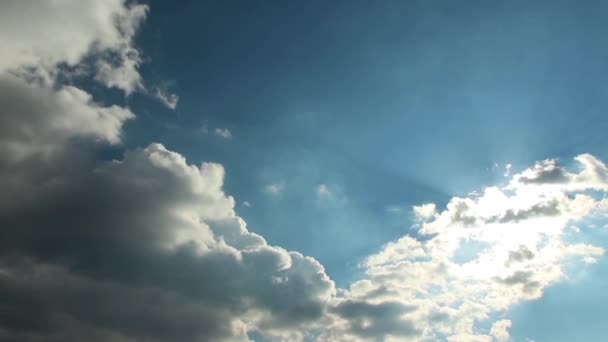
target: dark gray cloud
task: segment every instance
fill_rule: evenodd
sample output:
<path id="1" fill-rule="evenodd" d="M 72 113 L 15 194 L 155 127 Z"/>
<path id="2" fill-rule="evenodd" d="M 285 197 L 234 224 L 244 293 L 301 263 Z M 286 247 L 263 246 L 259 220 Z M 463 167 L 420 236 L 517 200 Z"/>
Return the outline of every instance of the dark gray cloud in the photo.
<path id="1" fill-rule="evenodd" d="M 522 286 L 523 292 L 530 295 L 534 294 L 544 286 L 542 283 L 535 279 L 533 271 L 525 271 L 519 270 L 508 276 L 497 280 L 505 285 L 514 286 Z"/>
<path id="2" fill-rule="evenodd" d="M 507 267 L 508 265 L 522 262 L 526 261 L 531 260 L 534 258 L 535 254 L 531 251 L 525 245 L 521 245 L 518 250 L 514 250 L 509 252 L 509 255 L 506 263 Z"/>
<path id="3" fill-rule="evenodd" d="M 526 169 L 522 173 L 515 175 L 511 186 L 516 188 L 517 184 L 524 185 L 531 185 L 540 186 L 547 185 L 572 191 L 590 189 L 601 190 L 605 191 L 607 189 L 608 177 L 608 168 L 603 162 L 592 155 L 588 154 L 582 154 L 574 157 L 580 168 L 580 172 L 572 173 L 559 164 L 556 160 L 550 159 L 539 162 L 537 162 L 533 168 Z"/>
<path id="4" fill-rule="evenodd" d="M 382 340 L 388 336 L 399 337 L 411 337 L 420 335 L 421 331 L 416 327 L 412 320 L 401 317 L 408 313 L 416 310 L 416 306 L 405 305 L 399 302 L 386 302 L 374 303 L 362 301 L 346 300 L 337 305 L 333 310 L 341 317 L 348 321 L 348 331 L 365 339 Z"/>
<path id="5" fill-rule="evenodd" d="M 145 6 L 128 8 L 122 0 L 97 1 L 96 12 L 72 16 L 55 12 L 79 7 L 49 7 L 47 24 L 60 29 L 66 21 L 91 15 L 100 17 L 91 26 L 110 25 L 99 30 L 79 26 L 83 22 L 72 22 L 72 36 L 81 38 L 71 51 L 46 44 L 37 50 L 39 55 L 12 54 L 11 61 L 0 65 L 0 206 L 0 335 L 1 341 L 248 341 L 248 330 L 260 330 L 269 335 L 279 335 L 297 339 L 325 315 L 329 299 L 335 292 L 334 285 L 317 260 L 270 245 L 260 236 L 250 232 L 234 210 L 234 200 L 223 192 L 224 169 L 218 164 L 189 165 L 183 156 L 157 144 L 124 152 L 122 160 L 100 161 L 95 156 L 99 144 L 120 144 L 124 121 L 135 118 L 127 107 L 99 104 L 85 90 L 59 82 L 57 64 L 76 65 L 84 55 L 101 54 L 90 58 L 131 51 L 130 40 L 145 13 Z M 139 78 L 137 62 L 131 66 L 125 58 L 112 69 L 104 69 L 106 85 L 130 91 Z M 9 2 L 1 13 L 18 12 L 20 2 Z M 83 49 L 82 41 L 98 50 Z M 7 42 L 17 46 L 23 42 L 13 39 Z M 33 9 L 25 3 L 24 11 Z"/>
<path id="6" fill-rule="evenodd" d="M 166 150 L 160 145 L 152 145 L 147 148 L 128 152 L 123 161 L 100 163 L 87 172 L 81 168 L 77 174 L 48 174 L 58 184 L 18 207 L 3 208 L 0 225 L 10 228 L 0 231 L 1 248 L 6 254 L 30 258 L 35 267 L 49 265 L 64 270 L 53 277 L 56 281 L 66 282 L 65 293 L 48 303 L 48 314 L 31 318 L 17 325 L 11 323 L 9 317 L 0 320 L 0 325 L 11 332 L 18 326 L 53 326 L 55 315 L 68 315 L 95 327 L 132 338 L 187 341 L 204 340 L 219 334 L 225 338 L 236 335 L 231 327 L 247 314 L 259 314 L 262 318 L 254 323 L 277 330 L 292 328 L 318 320 L 324 313 L 327 300 L 333 290 L 333 284 L 316 261 L 296 253 L 267 245 L 263 238 L 247 231 L 242 220 L 234 215 L 234 201 L 221 192 L 223 169 L 217 164 L 206 164 L 200 169 L 188 165 L 180 155 Z M 113 312 L 111 296 L 127 307 L 135 318 L 120 320 L 124 326 L 108 324 L 103 317 L 89 316 L 88 310 Z M 55 296 L 56 288 L 39 281 L 40 288 L 26 290 L 18 295 L 27 297 L 28 292 L 38 293 L 35 297 L 21 302 L 32 302 L 32 307 L 20 306 L 21 312 L 36 311 L 35 299 L 46 300 Z M 150 300 L 139 299 L 148 289 L 153 289 L 158 302 L 164 297 L 181 299 L 163 305 L 164 314 L 148 318 Z M 81 302 L 90 309 L 74 308 L 67 293 L 77 294 L 76 290 L 86 292 L 93 302 Z M 8 270 L 15 276 L 3 279 L 7 288 L 19 288 L 6 281 L 28 276 L 19 273 L 23 266 Z M 98 283 L 114 284 L 111 292 L 90 285 Z M 160 332 L 142 328 L 153 321 Z M 180 320 L 178 312 L 185 310 L 192 314 Z M 191 329 L 210 325 L 218 329 Z M 75 289 L 69 288 L 78 279 Z M 18 310 L 10 306 L 5 310 Z"/>
<path id="7" fill-rule="evenodd" d="M 569 174 L 563 168 L 559 166 L 555 160 L 546 160 L 535 164 L 534 168 L 530 169 L 526 173 L 521 175 L 518 179 L 521 183 L 528 184 L 556 184 L 569 182 Z"/>
<path id="8" fill-rule="evenodd" d="M 81 276 L 58 265 L 46 264 L 23 258 L 13 258 L 9 261 L 4 260 L 1 265 L 3 273 L 0 277 L 0 295 L 3 304 L 0 316 L 0 322 L 4 331 L 3 339 L 27 341 L 58 340 L 90 340 L 88 335 L 97 336 L 99 341 L 134 341 L 144 339 L 155 341 L 176 340 L 191 341 L 235 335 L 235 329 L 232 323 L 233 310 L 227 306 L 202 305 L 186 296 L 160 288 L 148 286 L 128 286 L 114 281 L 94 279 Z"/>
<path id="9" fill-rule="evenodd" d="M 559 206 L 560 204 L 557 199 L 553 199 L 546 202 L 536 203 L 528 208 L 520 209 L 507 208 L 503 213 L 485 220 L 483 221 L 487 223 L 492 223 L 496 222 L 503 223 L 517 222 L 537 217 L 552 217 L 560 215 L 562 211 L 561 211 Z"/>

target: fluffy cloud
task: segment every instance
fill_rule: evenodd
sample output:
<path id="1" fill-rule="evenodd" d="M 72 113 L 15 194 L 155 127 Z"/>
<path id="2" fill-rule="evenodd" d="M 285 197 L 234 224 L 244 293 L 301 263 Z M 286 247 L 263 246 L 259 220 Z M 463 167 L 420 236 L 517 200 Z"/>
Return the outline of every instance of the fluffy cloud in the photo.
<path id="1" fill-rule="evenodd" d="M 436 213 L 436 205 L 433 203 L 429 203 L 418 206 L 414 206 L 413 209 L 415 216 L 420 220 L 424 220 L 432 218 Z"/>
<path id="2" fill-rule="evenodd" d="M 295 340 L 303 338 L 304 332 L 314 328 L 325 313 L 328 300 L 335 295 L 334 285 L 317 261 L 299 253 L 268 245 L 262 237 L 248 231 L 245 223 L 234 211 L 235 200 L 223 193 L 223 166 L 206 162 L 199 167 L 188 164 L 184 157 L 157 144 L 125 152 L 121 160 L 101 161 L 95 159 L 96 144 L 121 144 L 122 124 L 135 116 L 127 107 L 99 104 L 84 90 L 65 83 L 63 64 L 76 69 L 88 66 L 85 57 L 96 59 L 94 77 L 109 87 L 118 87 L 129 93 L 139 86 L 138 55 L 131 47 L 131 39 L 146 10 L 143 6 L 126 6 L 123 1 L 30 3 L 17 1 L 2 3 L 2 47 L 7 53 L 0 76 L 1 139 L 0 186 L 4 195 L 0 203 L 1 246 L 3 253 L 0 259 L 0 295 L 3 303 L 0 318 L 0 339 L 8 341 L 90 340 L 99 341 L 196 341 L 207 340 L 248 341 L 248 331 L 261 330 L 267 335 Z M 46 12 L 45 20 L 33 22 L 32 33 L 22 25 L 28 14 Z M 33 32 L 55 35 L 44 38 Z M 25 31 L 11 35 L 16 27 Z"/>
<path id="3" fill-rule="evenodd" d="M 511 335 L 510 331 L 512 323 L 509 319 L 503 319 L 495 322 L 492 326 L 490 332 L 491 334 L 497 341 L 502 342 L 508 341 L 510 339 Z"/>
<path id="4" fill-rule="evenodd" d="M 537 187 L 572 191 L 593 189 L 606 191 L 608 188 L 608 169 L 604 163 L 593 156 L 589 154 L 582 154 L 574 158 L 581 168 L 580 172 L 570 172 L 559 165 L 556 160 L 550 159 L 538 162 L 534 166 L 513 177 L 511 187 L 517 189 L 525 185 Z"/>
<path id="5" fill-rule="evenodd" d="M 49 153 L 62 148 L 68 140 L 76 138 L 88 138 L 112 144 L 118 144 L 121 140 L 121 127 L 126 120 L 133 119 L 134 115 L 129 109 L 114 105 L 110 106 L 104 106 L 97 103 L 93 100 L 91 95 L 80 89 L 72 86 L 62 86 L 57 89 L 35 85 L 10 74 L 0 74 L 0 107 L 3 113 L 2 124 L 0 128 L 0 151 L 6 158 L 15 159 L 22 159 L 33 154 L 45 152 Z"/>
<path id="6" fill-rule="evenodd" d="M 326 301 L 334 294 L 334 286 L 319 263 L 298 253 L 267 245 L 263 238 L 247 231 L 244 221 L 235 215 L 233 199 L 222 193 L 223 168 L 216 164 L 204 164 L 199 168 L 187 164 L 183 157 L 156 143 L 145 148 L 128 152 L 122 161 L 107 162 L 79 175 L 53 175 L 62 184 L 17 210 L 4 211 L 0 221 L 3 227 L 17 227 L 2 231 L 2 250 L 15 258 L 29 258 L 27 262 L 13 264 L 3 269 L 7 286 L 13 286 L 12 281 L 32 277 L 24 271 L 33 267 L 55 273 L 46 281 L 37 282 L 36 289 L 24 289 L 19 295 L 26 297 L 35 290 L 36 296 L 53 300 L 47 315 L 31 322 L 21 322 L 21 328 L 34 330 L 37 324 L 46 324 L 49 330 L 41 333 L 61 336 L 72 333 L 60 322 L 55 322 L 52 317 L 64 317 L 135 340 L 145 338 L 156 338 L 160 340 L 203 340 L 211 338 L 226 339 L 239 336 L 234 327 L 241 327 L 241 338 L 246 339 L 243 329 L 263 329 L 269 334 L 283 335 L 289 327 L 295 331 L 318 320 L 323 315 Z M 68 293 L 73 292 L 71 283 L 94 302 L 82 303 L 83 307 L 74 308 Z M 155 296 L 176 314 L 151 311 L 146 296 Z M 155 335 L 146 327 L 151 321 L 164 327 L 163 332 Z M 65 289 L 52 283 L 53 279 L 71 284 Z M 118 303 L 128 303 L 129 311 L 117 310 Z M 110 314 L 115 310 L 126 315 L 123 320 Z M 199 318 L 203 325 L 194 329 L 188 322 L 194 323 Z M 107 283 L 107 286 L 90 286 L 95 283 Z M 33 306 L 19 310 L 37 310 Z M 116 326 L 117 321 L 129 321 Z M 15 329 L 15 339 L 21 336 Z M 45 339 L 43 334 L 34 338 Z M 185 321 L 179 317 L 183 311 Z M 107 301 L 114 294 L 116 299 Z"/>
<path id="7" fill-rule="evenodd" d="M 509 341 L 511 321 L 507 320 L 495 321 L 490 331 L 482 331 L 476 326 L 520 301 L 540 298 L 545 288 L 565 277 L 565 264 L 574 260 L 591 263 L 605 252 L 602 248 L 588 244 L 570 243 L 566 235 L 569 225 L 599 212 L 605 212 L 604 199 L 607 182 L 605 164 L 590 155 L 582 155 L 575 158 L 581 167 L 574 173 L 554 162 L 540 162 L 534 167 L 513 176 L 511 182 L 505 187 L 489 187 L 469 197 L 455 197 L 448 202 L 444 210 L 438 211 L 436 205 L 430 204 L 414 207 L 414 212 L 419 221 L 419 237 L 405 236 L 384 246 L 379 252 L 368 257 L 361 265 L 366 274 L 366 278 L 352 284 L 344 296 L 350 300 L 356 299 L 368 303 L 399 303 L 417 308 L 399 317 L 408 320 L 421 334 L 412 340 L 481 341 Z M 357 326 L 336 324 L 334 334 L 356 334 Z M 463 253 L 470 256 L 465 260 L 458 258 Z M 382 340 L 384 335 L 375 336 Z"/>
<path id="8" fill-rule="evenodd" d="M 137 69 L 140 63 L 139 53 L 132 46 L 132 39 L 140 23 L 145 17 L 147 7 L 143 5 L 126 6 L 124 0 L 48 1 L 41 2 L 10 0 L 3 2 L 0 14 L 0 29 L 1 35 L 0 48 L 3 52 L 3 57 L 0 61 L 0 71 L 28 68 L 35 68 L 49 74 L 57 73 L 56 67 L 62 64 L 74 66 L 80 63 L 85 56 L 92 56 L 96 61 L 95 77 L 109 86 L 120 88 L 129 93 L 143 85 Z"/>

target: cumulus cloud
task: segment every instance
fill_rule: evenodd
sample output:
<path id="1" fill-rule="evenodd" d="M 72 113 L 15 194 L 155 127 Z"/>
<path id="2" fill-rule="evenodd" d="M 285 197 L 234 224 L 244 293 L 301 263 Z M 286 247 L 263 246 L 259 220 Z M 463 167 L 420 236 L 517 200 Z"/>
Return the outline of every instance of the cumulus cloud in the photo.
<path id="1" fill-rule="evenodd" d="M 133 38 L 147 11 L 147 6 L 141 5 L 127 6 L 124 0 L 46 1 L 41 3 L 28 1 L 10 0 L 3 2 L 0 17 L 0 30 L 2 37 L 0 41 L 0 48 L 3 52 L 3 57 L 0 62 L 0 71 L 6 71 L 27 68 L 36 68 L 52 75 L 57 73 L 56 67 L 62 64 L 73 66 L 78 64 L 87 56 L 92 57 L 95 62 L 95 78 L 109 86 L 119 88 L 129 93 L 143 86 L 137 68 L 141 62 L 139 54 L 132 44 Z M 39 13 L 45 13 L 42 18 Z"/>
<path id="2" fill-rule="evenodd" d="M 128 152 L 122 160 L 104 163 L 78 175 L 51 175 L 62 178 L 62 184 L 17 210 L 4 210 L 1 221 L 2 226 L 19 228 L 18 232 L 7 230 L 2 232 L 2 250 L 11 255 L 30 258 L 31 267 L 43 269 L 58 269 L 57 274 L 49 277 L 62 282 L 75 282 L 74 287 L 83 287 L 84 297 L 93 297 L 93 302 L 83 303 L 84 308 L 72 308 L 69 286 L 64 294 L 55 294 L 57 286 L 39 282 L 36 292 L 41 299 L 59 297 L 49 309 L 49 314 L 25 329 L 35 329 L 36 324 L 48 324 L 48 331 L 41 332 L 39 337 L 70 334 L 69 328 L 54 322 L 52 317 L 64 316 L 133 340 L 148 338 L 191 341 L 217 339 L 246 338 L 245 331 L 258 328 L 277 335 L 298 331 L 308 324 L 312 324 L 323 315 L 325 303 L 334 292 L 334 286 L 319 263 L 298 253 L 271 246 L 261 237 L 248 231 L 244 222 L 233 212 L 234 200 L 222 193 L 223 168 L 219 164 L 188 165 L 181 155 L 167 150 L 161 145 L 153 144 L 145 148 Z M 32 276 L 21 273 L 26 267 L 18 263 L 3 269 L 8 281 Z M 148 292 L 166 305 L 175 315 L 164 312 L 151 311 L 145 297 Z M 147 326 L 152 320 L 163 326 L 161 333 L 150 330 Z M 122 320 L 111 314 L 114 309 L 124 314 L 124 326 L 114 323 Z M 118 303 L 128 303 L 129 311 L 117 310 Z M 90 285 L 97 282 L 109 284 L 99 289 Z M 194 323 L 199 318 L 201 326 L 188 326 L 186 322 Z M 115 295 L 113 302 L 103 299 Z M 34 305 L 23 310 L 36 310 Z M 15 330 L 15 338 L 21 335 Z"/>
<path id="3" fill-rule="evenodd" d="M 8 74 L 0 74 L 0 91 L 3 95 L 0 99 L 0 109 L 3 113 L 2 124 L 0 128 L 0 152 L 8 159 L 21 159 L 35 153 L 51 152 L 61 148 L 69 140 L 75 138 L 90 138 L 112 144 L 117 144 L 121 142 L 121 127 L 126 120 L 133 119 L 134 115 L 129 109 L 114 105 L 104 106 L 95 102 L 90 94 L 76 87 L 67 85 L 57 89 L 29 83 L 21 78 Z"/>
<path id="4" fill-rule="evenodd" d="M 126 107 L 101 103 L 85 90 L 61 81 L 65 66 L 83 69 L 92 60 L 89 77 L 128 93 L 144 86 L 137 69 L 141 60 L 131 42 L 148 8 L 118 0 L 28 2 L 8 0 L 0 5 L 0 47 L 4 54 L 0 64 L 0 222 L 0 341 L 249 341 L 253 331 L 273 340 L 360 341 L 508 341 L 512 322 L 502 318 L 485 330 L 478 324 L 522 301 L 541 297 L 545 288 L 565 277 L 565 262 L 592 263 L 605 252 L 597 245 L 568 242 L 564 233 L 568 225 L 608 209 L 604 196 L 608 190 L 607 165 L 589 154 L 578 155 L 579 170 L 572 171 L 549 159 L 512 176 L 508 187 L 488 187 L 477 194 L 452 198 L 443 209 L 432 203 L 414 207 L 417 232 L 387 243 L 360 263 L 363 278 L 339 290 L 316 259 L 269 244 L 263 237 L 250 231 L 235 211 L 235 200 L 223 192 L 224 168 L 216 163 L 191 164 L 184 156 L 157 143 L 128 150 L 117 160 L 98 160 L 98 145 L 119 145 L 122 141 L 122 125 L 136 116 Z M 462 263 L 455 256 L 471 242 L 487 246 Z M 279 181 L 264 188 L 268 194 L 281 194 L 285 185 Z M 319 195 L 333 194 L 326 185 L 316 188 Z M 230 138 L 230 130 L 217 129 L 212 132 Z"/>
<path id="5" fill-rule="evenodd" d="M 415 215 L 418 219 L 423 220 L 432 218 L 436 213 L 436 205 L 433 203 L 429 203 L 418 206 L 414 206 L 413 209 Z"/>
<path id="6" fill-rule="evenodd" d="M 511 335 L 510 331 L 512 323 L 510 320 L 506 319 L 496 321 L 491 328 L 490 333 L 497 341 L 502 342 L 508 341 L 510 339 Z"/>
<path id="7" fill-rule="evenodd" d="M 570 171 L 556 163 L 541 162 L 533 168 L 514 175 L 507 187 L 489 187 L 465 197 L 453 197 L 442 211 L 430 204 L 413 207 L 420 226 L 418 233 L 427 238 L 405 236 L 382 247 L 380 251 L 367 257 L 361 266 L 367 277 L 351 285 L 345 297 L 369 302 L 394 301 L 417 308 L 405 316 L 420 330 L 420 337 L 412 340 L 484 341 L 509 341 L 511 321 L 505 319 L 494 322 L 490 331 L 482 331 L 477 324 L 488 320 L 491 314 L 503 312 L 516 303 L 541 297 L 545 288 L 565 278 L 564 264 L 578 260 L 584 263 L 592 263 L 604 253 L 604 249 L 594 245 L 569 242 L 564 233 L 570 225 L 589 216 L 604 213 L 605 165 L 596 158 L 588 155 L 582 155 L 575 158 L 580 164 L 579 171 Z M 470 260 L 463 262 L 457 259 L 459 253 L 468 249 L 473 244 L 482 244 L 484 248 L 474 251 Z M 335 325 L 335 329 L 345 334 L 354 333 L 354 327 Z"/>
<path id="8" fill-rule="evenodd" d="M 590 189 L 608 191 L 608 168 L 604 163 L 595 157 L 589 154 L 581 154 L 574 159 L 580 166 L 580 172 L 571 172 L 558 164 L 557 160 L 549 159 L 538 162 L 531 168 L 529 168 L 514 176 L 510 187 L 514 189 L 520 188 L 525 185 L 562 190 L 574 191 Z"/>
<path id="9" fill-rule="evenodd" d="M 235 200 L 223 193 L 224 167 L 213 163 L 191 166 L 183 156 L 158 144 L 126 151 L 122 159 L 109 161 L 95 160 L 96 144 L 121 144 L 122 124 L 135 116 L 127 107 L 101 105 L 85 90 L 59 82 L 63 64 L 79 67 L 86 56 L 98 60 L 93 76 L 109 87 L 118 87 L 129 93 L 137 87 L 137 55 L 128 46 L 146 7 L 126 5 L 123 1 L 33 3 L 10 1 L 2 4 L 2 44 L 8 56 L 2 60 L 0 103 L 2 134 L 0 140 L 0 187 L 4 195 L 0 203 L 0 245 L 3 251 L 0 261 L 0 297 L 3 303 L 0 318 L 0 339 L 8 341 L 54 341 L 77 340 L 110 341 L 202 341 L 206 340 L 249 341 L 248 332 L 259 330 L 268 336 L 293 340 L 302 339 L 306 331 L 315 328 L 325 313 L 328 300 L 336 294 L 334 285 L 318 262 L 299 253 L 268 245 L 264 238 L 248 231 L 245 222 L 234 212 Z M 25 16 L 41 12 L 46 13 L 45 20 L 31 21 Z M 39 38 L 38 32 L 57 34 L 53 39 Z M 31 22 L 33 27 L 23 27 L 22 22 Z M 12 36 L 17 27 L 25 31 Z"/>

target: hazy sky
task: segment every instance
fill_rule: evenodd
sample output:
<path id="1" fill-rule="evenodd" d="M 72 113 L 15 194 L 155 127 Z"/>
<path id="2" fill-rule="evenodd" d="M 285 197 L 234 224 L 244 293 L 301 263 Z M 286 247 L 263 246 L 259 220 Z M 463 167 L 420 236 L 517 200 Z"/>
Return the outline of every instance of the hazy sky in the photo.
<path id="1" fill-rule="evenodd" d="M 603 250 L 608 247 L 608 118 L 608 42 L 608 3 L 596 1 L 247 1 L 1 0 L 0 5 L 0 291 L 0 341 L 489 341 L 603 341 L 608 333 L 604 320 L 608 312 L 608 263 Z"/>

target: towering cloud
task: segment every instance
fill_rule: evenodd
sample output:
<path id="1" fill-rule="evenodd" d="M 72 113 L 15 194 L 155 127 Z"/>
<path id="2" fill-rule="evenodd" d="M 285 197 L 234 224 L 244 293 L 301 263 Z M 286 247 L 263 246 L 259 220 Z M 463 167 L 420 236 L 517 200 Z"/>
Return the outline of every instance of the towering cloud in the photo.
<path id="1" fill-rule="evenodd" d="M 324 315 L 326 302 L 335 292 L 334 285 L 316 260 L 267 244 L 263 238 L 248 231 L 245 222 L 234 213 L 234 200 L 222 192 L 224 169 L 218 164 L 189 165 L 184 157 L 157 144 L 126 152 L 123 160 L 99 161 L 94 157 L 97 144 L 120 144 L 123 122 L 136 117 L 127 107 L 101 104 L 85 91 L 69 83 L 71 73 L 78 70 L 107 86 L 120 88 L 128 94 L 142 86 L 138 72 L 139 54 L 130 43 L 148 8 L 142 5 L 127 5 L 122 1 L 65 1 L 41 3 L 10 1 L 1 5 L 2 50 L 7 52 L 2 59 L 0 81 L 1 139 L 0 184 L 3 195 L 0 205 L 1 246 L 0 269 L 0 295 L 3 304 L 0 319 L 0 339 L 20 341 L 84 340 L 117 341 L 155 340 L 159 341 L 248 340 L 247 331 L 262 329 L 268 334 L 298 339 Z M 39 12 L 47 14 L 44 20 L 34 21 L 27 17 Z M 32 22 L 35 26 L 25 27 L 22 22 Z"/>

